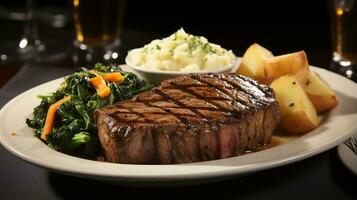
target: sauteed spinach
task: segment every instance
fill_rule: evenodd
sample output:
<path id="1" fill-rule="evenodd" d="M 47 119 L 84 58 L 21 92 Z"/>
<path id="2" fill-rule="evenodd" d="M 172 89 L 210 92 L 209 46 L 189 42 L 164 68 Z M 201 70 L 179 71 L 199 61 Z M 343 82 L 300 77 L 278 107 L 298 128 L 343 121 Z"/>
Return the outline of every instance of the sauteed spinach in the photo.
<path id="1" fill-rule="evenodd" d="M 150 89 L 151 86 L 138 78 L 135 74 L 123 71 L 119 66 L 115 65 L 107 66 L 97 63 L 92 70 L 82 69 L 71 75 L 67 76 L 57 91 L 47 96 L 38 96 L 41 100 L 40 105 L 35 108 L 32 119 L 28 118 L 26 122 L 28 126 L 34 129 L 34 135 L 41 139 L 41 135 L 46 119 L 47 112 L 50 106 L 66 96 L 71 96 L 70 101 L 65 102 L 57 108 L 55 115 L 52 132 L 46 135 L 46 142 L 51 148 L 64 153 L 85 158 L 94 158 L 99 155 L 101 150 L 96 128 L 93 117 L 94 110 L 114 103 L 115 102 L 132 98 L 134 95 Z M 111 91 L 110 95 L 103 97 L 99 96 L 89 80 L 98 74 L 103 73 L 109 73 L 112 72 L 120 72 L 124 77 L 124 81 L 120 83 L 105 81 Z"/>

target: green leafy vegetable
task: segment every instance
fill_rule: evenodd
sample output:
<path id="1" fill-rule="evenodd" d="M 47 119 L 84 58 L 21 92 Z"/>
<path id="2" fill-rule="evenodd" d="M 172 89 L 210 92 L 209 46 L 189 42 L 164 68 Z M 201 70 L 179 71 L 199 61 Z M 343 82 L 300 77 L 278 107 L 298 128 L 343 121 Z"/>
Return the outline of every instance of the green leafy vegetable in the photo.
<path id="1" fill-rule="evenodd" d="M 101 153 L 100 144 L 97 133 L 97 129 L 94 122 L 93 115 L 94 110 L 132 97 L 137 94 L 148 90 L 152 87 L 138 78 L 135 74 L 122 71 L 120 67 L 116 65 L 107 66 L 97 63 L 92 70 L 82 69 L 75 73 L 65 78 L 65 82 L 61 84 L 60 88 L 55 92 L 47 96 L 38 96 L 42 101 L 34 110 L 32 119 L 28 118 L 26 122 L 28 126 L 34 129 L 34 136 L 40 138 L 44 126 L 48 108 L 53 104 L 64 97 L 70 95 L 71 100 L 63 104 L 57 109 L 55 117 L 54 126 L 52 132 L 47 135 L 46 139 L 49 146 L 54 149 L 61 152 L 72 155 L 87 158 L 94 158 Z M 109 73 L 110 72 L 120 72 L 125 78 L 123 82 L 119 83 L 111 82 L 106 83 L 111 90 L 111 94 L 103 98 L 99 96 L 93 86 L 90 84 L 89 79 L 95 77 L 95 74 Z"/>

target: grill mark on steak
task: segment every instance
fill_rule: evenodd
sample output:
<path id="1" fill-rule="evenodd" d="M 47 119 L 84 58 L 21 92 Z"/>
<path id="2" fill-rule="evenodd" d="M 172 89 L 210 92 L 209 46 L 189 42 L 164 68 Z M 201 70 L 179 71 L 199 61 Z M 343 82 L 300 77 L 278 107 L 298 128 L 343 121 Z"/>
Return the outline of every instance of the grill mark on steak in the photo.
<path id="1" fill-rule="evenodd" d="M 123 115 L 123 117 L 119 117 L 123 123 L 123 121 L 127 122 L 129 120 L 124 120 L 121 118 L 126 118 L 125 115 L 127 116 L 131 116 L 135 117 L 133 115 L 134 113 L 137 117 L 136 120 L 130 120 L 131 123 L 136 123 L 141 122 L 139 123 L 146 122 L 155 122 L 155 120 L 151 120 L 145 117 L 145 113 L 138 112 L 134 110 L 136 108 L 125 108 L 130 112 L 124 113 L 120 111 L 116 111 L 110 114 L 110 117 L 118 119 L 118 117 L 115 116 L 118 116 Z M 155 112 L 150 112 L 150 114 L 154 114 L 167 115 L 167 113 Z M 117 104 L 115 106 L 119 108 L 124 108 L 121 105 Z M 144 119 L 144 121 L 141 121 L 137 119 Z"/>
<path id="2" fill-rule="evenodd" d="M 152 106 L 152 105 L 148 103 L 143 101 L 143 103 L 144 103 L 151 107 L 155 107 L 160 108 L 165 111 L 166 111 L 166 113 L 156 112 L 151 112 L 148 114 L 154 114 L 171 116 L 172 115 L 178 118 L 178 120 L 182 119 L 182 123 L 186 124 L 187 120 L 186 118 L 182 118 L 182 116 L 187 117 L 187 115 L 186 113 L 182 114 L 171 111 L 171 109 L 180 109 L 190 111 L 193 113 L 194 113 L 192 109 L 193 108 L 197 109 L 197 113 L 198 113 L 203 116 L 207 116 L 206 115 L 202 113 L 210 113 L 215 114 L 215 111 L 217 115 L 221 114 L 223 116 L 221 112 L 216 109 L 212 108 L 191 107 L 183 108 L 171 107 L 163 108 L 155 106 Z M 108 115 L 113 118 L 120 114 L 127 114 L 128 116 L 131 115 L 136 114 L 134 115 L 139 115 L 139 117 L 145 117 L 145 115 L 139 112 L 133 111 L 131 108 L 130 110 L 128 109 L 129 110 L 125 112 L 119 111 L 112 112 L 112 113 Z M 131 120 L 129 121 L 133 123 L 138 122 L 145 122 L 143 121 L 139 121 Z M 194 114 L 189 115 L 195 118 L 198 119 L 198 116 Z M 209 123 L 210 119 L 206 119 L 207 123 Z M 147 121 L 150 122 L 155 122 L 153 121 Z M 142 100 L 137 100 L 140 101 Z"/>
<path id="3" fill-rule="evenodd" d="M 245 94 L 249 96 L 252 101 L 253 99 L 256 106 L 261 106 L 266 105 L 269 103 L 271 103 L 271 101 L 266 100 L 266 98 L 262 95 L 265 95 L 265 93 L 263 93 L 258 95 L 257 93 L 258 91 L 260 92 L 262 91 L 256 90 L 251 89 L 257 86 L 252 84 L 250 81 L 249 85 L 245 84 L 245 79 L 240 79 L 240 77 L 233 77 L 240 80 L 239 84 L 231 80 L 231 78 L 224 75 L 223 75 L 214 74 L 214 76 L 230 85 L 234 88 L 238 88 L 236 90 L 240 89 L 241 90 L 245 92 Z"/>
<path id="4" fill-rule="evenodd" d="M 167 99 L 174 102 L 176 104 L 183 108 L 189 109 L 199 116 L 203 118 L 206 122 L 207 120 L 204 115 L 203 115 L 196 110 L 197 108 L 194 107 L 192 108 L 180 102 L 169 96 L 160 90 L 161 89 L 156 88 L 152 90 L 154 93 L 158 94 Z M 176 115 L 176 114 L 177 113 L 173 114 Z"/>
<path id="5" fill-rule="evenodd" d="M 224 94 L 224 95 L 228 97 L 231 102 L 232 105 L 236 105 L 235 104 L 240 107 L 243 107 L 243 109 L 251 109 L 251 107 L 252 105 L 247 104 L 247 102 L 240 100 L 242 99 L 237 99 L 235 98 L 225 90 L 221 88 L 220 88 L 213 84 L 200 78 L 200 76 L 196 75 L 192 75 L 191 77 L 198 81 L 207 85 L 214 88 L 217 91 Z M 233 92 L 234 91 L 235 91 L 233 87 L 230 85 L 229 85 Z M 216 77 L 216 78 L 220 79 L 217 77 Z"/>
<path id="6" fill-rule="evenodd" d="M 204 97 L 196 93 L 195 91 L 191 90 L 190 90 L 184 86 L 178 85 L 174 83 L 170 83 L 173 87 L 177 87 L 181 89 L 183 91 L 190 94 L 195 96 L 196 98 L 206 102 L 213 105 L 219 109 L 216 109 L 212 108 L 212 110 L 219 110 L 221 111 L 230 113 L 232 115 L 236 115 L 237 113 L 237 112 L 231 109 L 228 109 L 213 101 L 211 100 L 220 100 L 222 101 L 227 99 L 221 97 L 221 98 L 218 97 L 214 98 L 208 97 Z"/>
<path id="7" fill-rule="evenodd" d="M 189 123 L 186 118 L 184 118 L 179 114 L 173 112 L 169 109 L 165 108 L 160 108 L 169 114 L 175 116 L 179 121 L 180 119 L 180 122 L 186 125 L 189 125 Z M 159 107 L 150 105 L 148 102 L 141 100 L 137 100 L 143 103 L 148 106 L 159 108 L 161 107 Z"/>

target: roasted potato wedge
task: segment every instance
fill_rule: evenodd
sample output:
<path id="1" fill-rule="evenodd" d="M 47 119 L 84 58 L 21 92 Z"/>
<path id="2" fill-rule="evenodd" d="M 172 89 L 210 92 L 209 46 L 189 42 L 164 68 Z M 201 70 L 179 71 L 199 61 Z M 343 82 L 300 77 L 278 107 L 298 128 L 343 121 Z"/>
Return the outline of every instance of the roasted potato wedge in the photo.
<path id="1" fill-rule="evenodd" d="M 316 72 L 310 71 L 307 78 L 306 82 L 302 85 L 310 100 L 314 106 L 317 112 L 318 113 L 322 113 L 330 110 L 334 108 L 338 105 L 338 101 L 335 93 L 328 84 L 328 83 L 321 78 Z"/>
<path id="2" fill-rule="evenodd" d="M 266 74 L 264 67 L 264 65 L 265 61 L 269 59 L 274 57 L 272 53 L 268 50 L 256 43 L 254 43 L 248 48 L 244 54 L 241 62 L 239 67 L 236 72 L 243 75 L 250 77 L 262 83 L 267 83 Z"/>
<path id="3" fill-rule="evenodd" d="M 313 105 L 309 99 L 307 95 L 298 81 L 293 75 L 284 75 L 274 80 L 271 85 L 276 95 L 276 98 L 279 104 L 280 110 L 282 114 L 282 119 L 280 124 L 283 129 L 289 133 L 293 135 L 299 135 L 304 134 L 314 129 L 318 126 L 319 120 L 315 109 Z"/>
<path id="4" fill-rule="evenodd" d="M 287 74 L 294 75 L 295 77 L 299 82 L 301 84 L 305 83 L 306 80 L 309 72 L 309 66 L 306 54 L 304 51 L 300 51 L 298 52 L 276 56 L 273 58 L 264 61 L 264 66 L 266 74 L 266 78 L 272 81 L 277 78 Z"/>

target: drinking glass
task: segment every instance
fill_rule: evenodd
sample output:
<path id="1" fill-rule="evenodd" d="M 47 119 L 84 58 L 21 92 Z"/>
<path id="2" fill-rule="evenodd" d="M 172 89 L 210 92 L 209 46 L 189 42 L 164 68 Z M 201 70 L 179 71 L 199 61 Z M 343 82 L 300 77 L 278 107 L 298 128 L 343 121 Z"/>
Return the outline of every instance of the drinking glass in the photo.
<path id="1" fill-rule="evenodd" d="M 25 8 L 25 13 L 15 14 L 12 15 L 18 18 L 23 18 L 24 24 L 22 36 L 16 40 L 11 40 L 7 42 L 0 45 L 0 64 L 19 63 L 27 62 L 46 63 L 54 62 L 65 59 L 67 53 L 66 48 L 63 44 L 52 38 L 46 38 L 44 39 L 39 37 L 37 22 L 36 17 L 38 13 L 37 6 L 37 0 L 24 0 Z M 5 26 L 3 31 L 7 31 Z M 12 14 L 9 11 L 10 16 Z"/>
<path id="2" fill-rule="evenodd" d="M 357 71 L 357 6 L 355 0 L 330 0 L 329 5 L 331 19 L 332 35 L 333 52 L 332 59 L 332 69 L 350 78 L 355 79 Z"/>
<path id="3" fill-rule="evenodd" d="M 125 7 L 125 0 L 72 0 L 73 16 L 74 22 L 75 38 L 74 43 L 75 51 L 73 57 L 74 62 L 81 66 L 86 65 L 91 65 L 97 62 L 108 63 L 113 63 L 118 61 L 120 52 L 119 49 L 121 43 L 120 36 L 122 31 L 122 27 Z"/>

